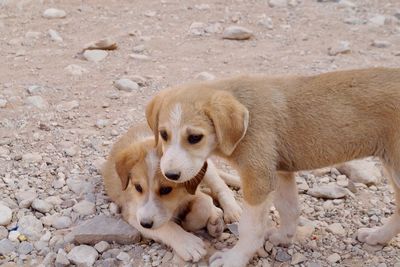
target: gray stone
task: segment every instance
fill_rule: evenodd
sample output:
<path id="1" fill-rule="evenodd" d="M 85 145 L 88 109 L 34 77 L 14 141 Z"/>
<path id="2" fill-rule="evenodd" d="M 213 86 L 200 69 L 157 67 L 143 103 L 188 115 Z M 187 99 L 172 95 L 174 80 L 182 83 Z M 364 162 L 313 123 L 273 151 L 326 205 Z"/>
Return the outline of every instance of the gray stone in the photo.
<path id="1" fill-rule="evenodd" d="M 262 17 L 258 22 L 258 25 L 260 25 L 270 30 L 274 29 L 273 28 L 273 23 L 271 18 L 269 17 L 264 17 L 266 16 Z"/>
<path id="2" fill-rule="evenodd" d="M 107 126 L 108 124 L 108 120 L 104 119 L 98 119 L 95 124 L 96 127 L 100 129 L 101 129 Z"/>
<path id="3" fill-rule="evenodd" d="M 93 188 L 93 185 L 89 182 L 82 180 L 78 178 L 68 178 L 66 181 L 66 183 L 69 189 L 74 192 L 74 193 L 79 195 L 79 194 L 91 192 Z"/>
<path id="4" fill-rule="evenodd" d="M 253 35 L 252 31 L 249 30 L 249 29 L 239 26 L 229 26 L 224 30 L 222 38 L 224 39 L 235 40 L 245 40 L 250 39 Z"/>
<path id="5" fill-rule="evenodd" d="M 108 52 L 103 50 L 85 50 L 84 54 L 83 52 L 83 57 L 87 60 L 93 62 L 99 62 L 103 60 L 108 56 Z"/>
<path id="6" fill-rule="evenodd" d="M 321 186 L 316 186 L 308 190 L 307 193 L 309 195 L 318 198 L 330 199 L 334 199 L 346 197 L 348 193 L 347 190 L 341 187 L 334 185 L 323 185 Z"/>
<path id="7" fill-rule="evenodd" d="M 71 64 L 65 67 L 66 72 L 67 71 L 72 75 L 76 76 L 80 76 L 86 73 L 88 73 L 88 70 L 85 68 L 75 64 Z"/>
<path id="8" fill-rule="evenodd" d="M 112 217 L 109 217 L 102 215 L 93 218 L 82 223 L 73 229 L 72 233 L 74 236 L 74 240 L 79 243 L 91 244 L 95 244 L 101 241 L 106 241 L 110 243 L 115 242 L 121 244 L 130 244 L 135 243 L 140 241 L 140 234 L 138 231 L 123 220 Z"/>
<path id="9" fill-rule="evenodd" d="M 32 95 L 37 94 L 43 91 L 45 89 L 41 86 L 37 85 L 32 85 L 26 88 L 26 89 L 28 93 Z"/>
<path id="10" fill-rule="evenodd" d="M 307 259 L 303 254 L 299 253 L 295 253 L 292 258 L 291 263 L 291 265 L 295 265 L 306 261 Z"/>
<path id="11" fill-rule="evenodd" d="M 237 237 L 239 236 L 238 223 L 230 223 L 232 224 L 228 224 L 226 225 L 229 231 Z"/>
<path id="12" fill-rule="evenodd" d="M 52 41 L 59 42 L 63 42 L 63 39 L 58 32 L 52 29 L 49 29 L 48 33 Z"/>
<path id="13" fill-rule="evenodd" d="M 57 253 L 56 259 L 55 262 L 55 267 L 63 267 L 68 266 L 70 265 L 70 261 L 68 260 L 66 252 L 62 249 L 59 249 Z"/>
<path id="14" fill-rule="evenodd" d="M 94 42 L 88 43 L 90 44 L 85 45 L 84 50 L 114 50 L 118 48 L 116 41 L 110 38 L 105 38 Z"/>
<path id="15" fill-rule="evenodd" d="M 108 242 L 104 241 L 101 241 L 97 243 L 94 247 L 99 253 L 103 253 L 105 251 L 110 248 L 110 244 Z"/>
<path id="16" fill-rule="evenodd" d="M 275 256 L 275 260 L 279 261 L 280 262 L 286 262 L 291 261 L 292 258 L 291 255 L 288 254 L 286 250 L 282 249 L 278 249 L 278 250 Z"/>
<path id="17" fill-rule="evenodd" d="M 346 234 L 346 232 L 342 225 L 339 223 L 332 223 L 334 224 L 330 224 L 327 228 L 327 231 L 332 233 L 336 235 L 345 236 Z"/>
<path id="18" fill-rule="evenodd" d="M 29 162 L 29 163 L 33 163 L 42 161 L 42 157 L 39 153 L 35 153 L 35 152 L 33 153 L 27 153 L 22 156 L 22 161 Z"/>
<path id="19" fill-rule="evenodd" d="M 2 204 L 0 204 L 0 225 L 2 226 L 6 226 L 11 223 L 12 217 L 12 211 L 9 207 Z"/>
<path id="20" fill-rule="evenodd" d="M 351 52 L 350 43 L 346 41 L 340 41 L 338 46 L 334 47 L 332 47 L 328 48 L 328 54 L 331 56 L 335 56 L 339 54 L 347 54 Z"/>
<path id="21" fill-rule="evenodd" d="M 77 100 L 71 100 L 73 101 L 69 101 L 63 102 L 61 103 L 56 106 L 56 110 L 60 112 L 67 112 L 72 110 L 78 108 L 80 104 L 79 103 Z"/>
<path id="22" fill-rule="evenodd" d="M 386 19 L 384 15 L 375 15 L 375 16 L 369 19 L 369 23 L 372 25 L 377 26 L 383 26 L 385 23 Z"/>
<path id="23" fill-rule="evenodd" d="M 37 195 L 35 191 L 31 190 L 27 191 L 20 191 L 15 194 L 19 207 L 24 208 L 29 208 L 31 205 L 34 199 L 36 199 Z"/>
<path id="24" fill-rule="evenodd" d="M 114 86 L 119 90 L 129 92 L 135 91 L 139 89 L 139 85 L 135 82 L 128 79 L 120 79 L 114 82 Z"/>
<path id="25" fill-rule="evenodd" d="M 56 257 L 56 253 L 52 252 L 49 253 L 48 252 L 43 260 L 42 264 L 45 266 L 54 266 L 54 264 Z"/>
<path id="26" fill-rule="evenodd" d="M 390 42 L 382 40 L 373 40 L 372 44 L 370 44 L 374 47 L 379 48 L 387 48 L 391 45 Z"/>
<path id="27" fill-rule="evenodd" d="M 5 239 L 0 240 L 0 255 L 6 255 L 16 250 L 16 244 L 11 241 L 10 240 L 5 238 Z"/>
<path id="28" fill-rule="evenodd" d="M 82 200 L 73 206 L 73 210 L 79 214 L 85 216 L 94 214 L 96 211 L 95 204 L 91 202 L 86 200 Z"/>
<path id="29" fill-rule="evenodd" d="M 150 57 L 149 56 L 135 53 L 133 53 L 129 55 L 130 58 L 138 60 L 141 60 L 145 61 L 150 60 Z"/>
<path id="30" fill-rule="evenodd" d="M 124 262 L 128 262 L 130 259 L 130 257 L 128 253 L 124 252 L 121 251 L 117 256 L 116 258 L 119 260 Z"/>
<path id="31" fill-rule="evenodd" d="M 93 247 L 85 245 L 81 245 L 73 248 L 67 255 L 68 260 L 69 260 L 73 263 L 79 266 L 93 266 L 98 256 L 98 253 Z"/>
<path id="32" fill-rule="evenodd" d="M 72 222 L 71 218 L 66 216 L 55 216 L 57 217 L 53 217 L 51 221 L 51 226 L 57 229 L 63 229 L 67 228 L 71 226 Z"/>
<path id="33" fill-rule="evenodd" d="M 340 255 L 336 253 L 335 253 L 331 254 L 331 255 L 327 257 L 328 262 L 333 263 L 339 262 L 341 259 Z"/>
<path id="34" fill-rule="evenodd" d="M 1 98 L 0 101 L 0 108 L 5 108 L 8 102 L 6 99 Z"/>
<path id="35" fill-rule="evenodd" d="M 5 239 L 3 238 L 7 238 L 8 234 L 8 231 L 6 227 L 2 226 L 0 226 L 0 240 Z"/>
<path id="36" fill-rule="evenodd" d="M 190 34 L 196 36 L 200 36 L 205 34 L 205 28 L 208 26 L 204 23 L 200 22 L 194 22 L 190 25 L 189 30 Z"/>
<path id="37" fill-rule="evenodd" d="M 18 249 L 18 253 L 24 255 L 26 255 L 30 253 L 33 249 L 33 245 L 30 243 L 26 241 L 22 241 L 24 242 L 21 242 Z"/>
<path id="38" fill-rule="evenodd" d="M 288 3 L 288 1 L 286 0 L 269 0 L 268 3 L 270 7 L 287 7 Z"/>
<path id="39" fill-rule="evenodd" d="M 29 240 L 39 240 L 42 235 L 43 226 L 42 222 L 32 215 L 24 215 L 18 222 L 18 227 L 19 225 L 18 231 L 27 236 Z"/>
<path id="40" fill-rule="evenodd" d="M 198 73 L 195 77 L 195 79 L 203 81 L 207 81 L 214 80 L 216 78 L 215 75 L 212 74 L 208 72 L 202 72 Z"/>
<path id="41" fill-rule="evenodd" d="M 50 212 L 53 208 L 53 205 L 43 200 L 39 199 L 34 199 L 31 205 L 32 207 L 33 208 L 38 211 L 42 213 L 46 213 Z"/>
<path id="42" fill-rule="evenodd" d="M 49 8 L 44 11 L 42 15 L 45 18 L 52 19 L 61 18 L 65 18 L 67 14 L 66 13 L 64 10 L 62 10 L 54 8 Z"/>
<path id="43" fill-rule="evenodd" d="M 360 183 L 364 184 L 368 186 L 375 185 L 381 180 L 382 174 L 379 168 L 377 167 L 375 162 L 364 159 L 362 160 L 355 160 L 344 163 L 338 166 L 336 166 L 340 173 L 345 175 L 352 181 L 356 183 Z"/>
<path id="44" fill-rule="evenodd" d="M 28 96 L 26 99 L 26 103 L 40 109 L 44 109 L 48 108 L 49 105 L 47 101 L 40 96 Z"/>

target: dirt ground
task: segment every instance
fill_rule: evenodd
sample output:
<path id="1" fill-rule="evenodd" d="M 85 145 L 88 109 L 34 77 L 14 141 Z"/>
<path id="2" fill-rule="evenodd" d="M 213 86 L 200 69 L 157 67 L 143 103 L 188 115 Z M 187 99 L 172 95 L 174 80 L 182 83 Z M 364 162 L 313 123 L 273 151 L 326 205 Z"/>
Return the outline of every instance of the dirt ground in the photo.
<path id="1" fill-rule="evenodd" d="M 110 214 L 108 201 L 103 193 L 98 164 L 107 154 L 112 144 L 130 125 L 144 120 L 144 108 L 150 97 L 163 88 L 207 76 L 223 77 L 244 73 L 293 74 L 314 74 L 328 71 L 379 66 L 400 67 L 400 0 L 386 0 L 319 1 L 313 0 L 276 1 L 259 0 L 193 1 L 163 0 L 159 1 L 97 0 L 86 1 L 0 0 L 0 198 L 13 212 L 12 221 L 1 238 L 7 239 L 7 232 L 17 225 L 20 218 L 32 214 L 42 221 L 45 214 L 21 205 L 17 196 L 19 192 L 34 189 L 38 198 L 45 199 L 52 196 L 64 202 L 71 199 L 75 201 L 88 200 L 96 204 L 96 214 Z M 355 198 L 336 203 L 349 210 L 347 215 L 342 208 L 327 210 L 325 202 L 306 195 L 300 197 L 310 213 L 302 213 L 303 219 L 316 221 L 316 231 L 322 238 L 311 242 L 297 242 L 287 249 L 273 248 L 262 258 L 256 258 L 250 263 L 254 266 L 334 266 L 400 266 L 400 237 L 384 248 L 367 248 L 355 240 L 355 230 L 359 225 L 356 219 L 376 215 L 378 224 L 393 211 L 392 195 L 386 182 L 372 188 L 362 187 Z M 129 253 L 130 261 L 108 260 L 99 253 L 95 265 L 147 266 L 183 264 L 167 258 L 168 248 L 146 241 L 138 245 L 122 246 L 112 244 L 112 248 Z M 21 249 L 3 255 L 0 262 L 13 262 L 19 266 L 26 265 L 36 266 L 51 255 L 43 265 L 52 266 L 61 246 L 52 245 L 51 239 L 64 233 L 44 224 L 51 237 L 42 247 L 35 246 L 25 255 Z M 118 48 L 109 52 L 106 58 L 98 62 L 86 61 L 81 53 L 86 44 L 103 38 L 110 38 L 116 41 Z M 242 26 L 252 31 L 254 37 L 242 41 L 222 39 L 223 30 L 230 25 Z M 73 226 L 89 216 L 78 214 L 71 208 L 53 207 L 50 213 L 66 215 L 71 218 Z M 118 90 L 112 84 L 121 77 L 140 82 L 140 87 L 130 92 Z M 347 233 L 343 237 L 327 234 L 322 230 L 327 223 L 341 222 Z M 92 189 L 83 194 L 74 192 L 68 182 L 71 177 L 92 184 Z M 66 11 L 65 18 L 48 19 L 41 16 L 48 7 Z M 376 214 L 362 204 L 362 197 L 375 200 L 373 210 L 379 210 Z M 58 33 L 63 39 L 55 42 L 49 35 L 50 28 Z M 62 248 L 67 254 L 73 245 L 64 241 Z M 293 262 L 296 253 L 306 258 L 297 264 Z M 328 258 L 339 253 L 340 259 L 336 262 Z M 287 254 L 290 259 L 281 261 L 278 257 Z M 58 188 L 54 181 L 67 181 Z M 329 180 L 337 177 L 328 173 Z M 277 7 L 270 2 L 279 2 Z"/>

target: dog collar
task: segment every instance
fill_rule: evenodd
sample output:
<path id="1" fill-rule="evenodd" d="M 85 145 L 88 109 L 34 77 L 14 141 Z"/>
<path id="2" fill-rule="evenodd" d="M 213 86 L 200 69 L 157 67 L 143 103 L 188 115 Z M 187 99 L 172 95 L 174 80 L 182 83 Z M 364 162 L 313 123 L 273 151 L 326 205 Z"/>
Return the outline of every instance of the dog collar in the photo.
<path id="1" fill-rule="evenodd" d="M 200 171 L 192 178 L 184 183 L 186 189 L 190 194 L 194 195 L 196 191 L 198 186 L 204 177 L 205 174 L 207 170 L 208 165 L 207 161 L 205 161 Z"/>

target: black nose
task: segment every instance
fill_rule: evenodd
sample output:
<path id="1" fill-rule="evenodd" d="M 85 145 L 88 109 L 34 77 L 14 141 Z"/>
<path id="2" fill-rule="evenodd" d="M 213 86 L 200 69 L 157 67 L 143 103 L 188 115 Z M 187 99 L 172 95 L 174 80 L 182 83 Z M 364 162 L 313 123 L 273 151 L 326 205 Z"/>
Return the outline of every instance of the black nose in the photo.
<path id="1" fill-rule="evenodd" d="M 142 227 L 150 229 L 150 227 L 151 229 L 153 225 L 153 221 L 146 222 L 142 222 L 142 220 L 140 223 Z"/>
<path id="2" fill-rule="evenodd" d="M 168 179 L 174 180 L 178 180 L 180 178 L 180 174 L 182 173 L 178 172 L 174 172 L 170 171 L 172 172 L 166 172 L 165 175 Z"/>

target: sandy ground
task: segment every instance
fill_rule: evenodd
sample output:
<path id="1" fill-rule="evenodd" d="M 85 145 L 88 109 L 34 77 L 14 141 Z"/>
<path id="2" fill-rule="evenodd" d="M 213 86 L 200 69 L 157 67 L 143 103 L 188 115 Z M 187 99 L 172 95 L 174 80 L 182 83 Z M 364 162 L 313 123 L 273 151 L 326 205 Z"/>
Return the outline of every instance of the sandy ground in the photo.
<path id="1" fill-rule="evenodd" d="M 42 221 L 46 214 L 20 204 L 17 194 L 33 189 L 40 200 L 51 196 L 64 202 L 71 199 L 77 202 L 87 200 L 96 204 L 95 214 L 110 214 L 108 201 L 103 193 L 97 164 L 108 152 L 115 139 L 131 125 L 144 120 L 144 107 L 154 93 L 165 87 L 196 79 L 199 73 L 206 72 L 219 78 L 242 73 L 295 74 L 312 74 L 336 70 L 379 66 L 400 67 L 400 2 L 396 0 L 317 1 L 313 0 L 290 1 L 283 7 L 271 7 L 268 0 L 234 1 L 189 1 L 166 0 L 133 1 L 121 0 L 62 1 L 0 0 L 0 197 L 13 213 L 12 221 L 4 227 L 2 237 L 7 239 L 7 232 L 17 225 L 20 218 L 32 214 Z M 392 197 L 386 182 L 372 188 L 362 187 L 356 195 L 362 197 L 358 200 L 349 199 L 333 204 L 341 207 L 330 209 L 326 202 L 301 194 L 303 206 L 303 219 L 316 222 L 316 233 L 322 238 L 308 242 L 297 242 L 288 249 L 274 248 L 263 258 L 255 258 L 251 265 L 266 266 L 289 266 L 292 260 L 278 261 L 277 254 L 288 253 L 290 260 L 297 252 L 306 258 L 296 266 L 395 266 L 399 266 L 400 237 L 384 248 L 366 248 L 354 239 L 355 229 L 363 224 L 378 224 L 393 211 Z M 131 253 L 129 261 L 114 260 L 113 265 L 130 266 L 165 264 L 173 264 L 173 259 L 163 259 L 168 251 L 166 247 L 150 242 L 143 242 L 138 245 L 125 246 L 113 245 L 112 249 Z M 43 265 L 53 266 L 55 256 L 60 248 L 68 253 L 74 245 L 64 241 L 62 248 L 50 243 L 51 238 L 63 234 L 45 223 L 45 230 L 52 236 L 42 248 L 33 247 L 27 254 L 17 250 L 2 256 L 2 261 L 37 266 L 50 252 L 54 257 Z M 117 42 L 118 49 L 108 52 L 107 57 L 99 62 L 86 61 L 80 53 L 86 44 L 103 38 L 111 38 Z M 240 41 L 222 39 L 223 29 L 232 25 L 242 26 L 252 31 L 254 36 L 250 40 Z M 73 226 L 91 215 L 80 215 L 70 207 L 63 208 L 56 206 L 48 213 L 69 216 Z M 74 192 L 68 183 L 59 187 L 53 183 L 73 178 L 91 184 L 91 189 L 83 194 Z M 128 92 L 117 90 L 112 83 L 121 78 L 143 81 L 139 89 Z M 325 225 L 340 222 L 347 231 L 343 237 L 324 232 Z M 41 16 L 47 8 L 57 8 L 66 11 L 65 18 L 48 19 Z M 54 41 L 49 35 L 50 28 L 59 33 L 63 41 Z M 104 253 L 98 255 L 95 265 L 104 266 L 107 262 Z M 326 174 L 328 181 L 335 181 L 337 175 L 333 171 Z M 341 257 L 335 264 L 328 257 L 336 253 Z M 361 204 L 375 198 L 374 206 Z M 148 56 L 144 58 L 132 58 L 133 53 Z M 81 74 L 71 73 L 70 68 L 80 69 Z M 228 243 L 211 241 L 223 248 Z M 357 219 L 366 217 L 366 221 L 360 224 Z M 377 222 L 367 219 L 375 215 Z"/>

